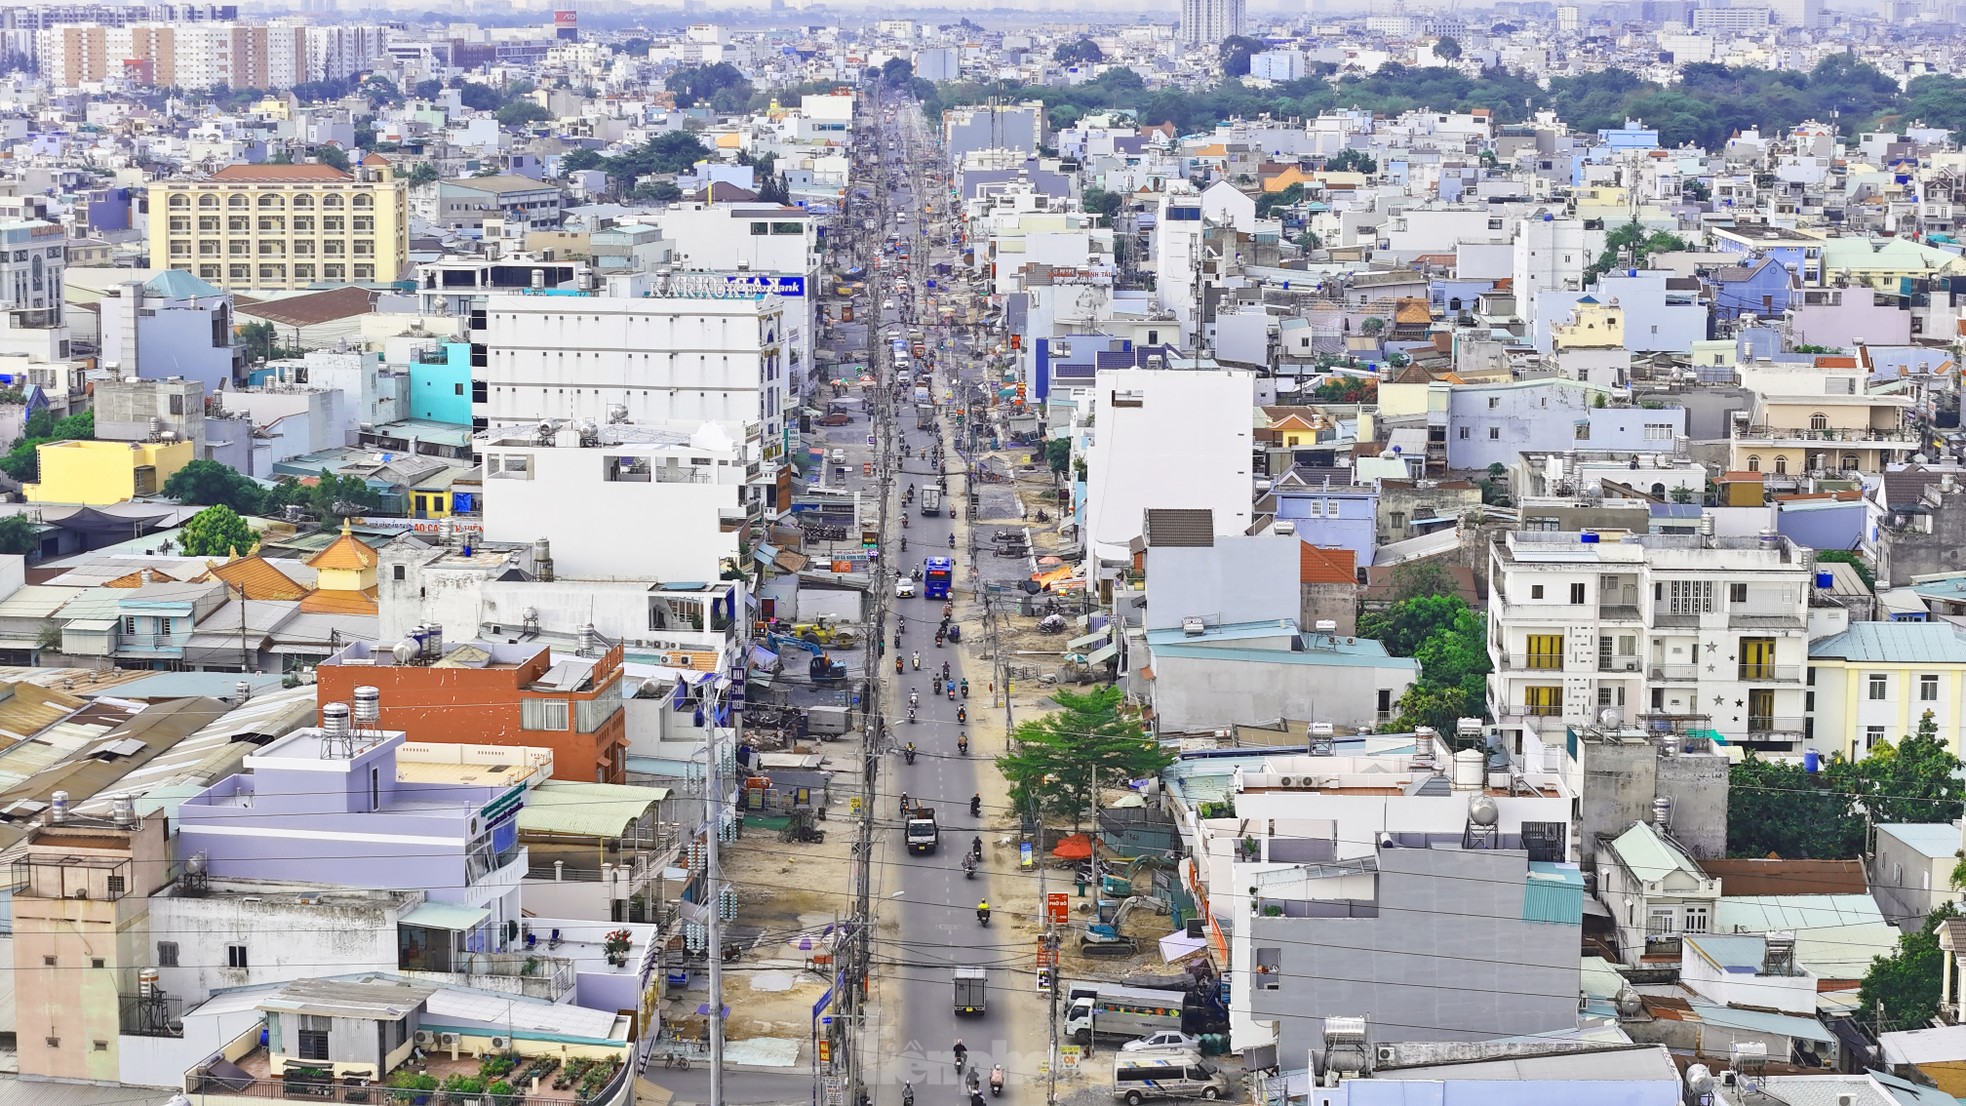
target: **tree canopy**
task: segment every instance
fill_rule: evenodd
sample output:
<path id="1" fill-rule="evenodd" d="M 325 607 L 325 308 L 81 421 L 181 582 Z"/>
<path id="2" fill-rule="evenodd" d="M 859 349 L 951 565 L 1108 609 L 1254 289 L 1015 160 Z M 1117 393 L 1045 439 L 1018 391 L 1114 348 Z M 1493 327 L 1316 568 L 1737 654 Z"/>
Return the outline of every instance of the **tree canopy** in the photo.
<path id="1" fill-rule="evenodd" d="M 1846 859 L 1864 854 L 1868 824 L 1880 822 L 1950 822 L 1962 814 L 1962 786 L 1957 776 L 1960 763 L 1940 737 L 1931 711 L 1926 711 L 1915 732 L 1895 744 L 1881 742 L 1858 761 L 1832 755 L 1812 774 L 1803 764 L 1762 760 L 1751 753 L 1731 768 L 1728 807 L 1728 851 L 1733 856 L 1826 859 Z"/>
<path id="2" fill-rule="evenodd" d="M 38 477 L 38 447 L 49 442 L 65 440 L 89 440 L 95 438 L 93 410 L 56 419 L 44 408 L 32 413 L 25 422 L 23 436 L 14 441 L 10 449 L 0 460 L 0 469 L 17 481 L 28 482 Z"/>
<path id="3" fill-rule="evenodd" d="M 1942 994 L 1945 959 L 1936 934 L 1945 921 L 1959 914 L 1952 903 L 1945 903 L 1928 915 L 1920 930 L 1900 935 L 1893 955 L 1876 957 L 1859 988 L 1860 1005 L 1856 1020 L 1885 1031 L 1926 1027 L 1936 1013 Z"/>
<path id="4" fill-rule="evenodd" d="M 1472 75 L 1453 67 L 1388 64 L 1369 74 L 1336 76 L 1333 66 L 1319 64 L 1314 75 L 1257 90 L 1242 83 L 1250 56 L 1263 48 L 1259 41 L 1238 36 L 1221 44 L 1222 81 L 1209 89 L 1145 88 L 1136 73 L 1116 68 L 1087 83 L 1070 86 L 1026 85 L 1010 82 L 950 82 L 921 97 L 931 116 L 946 106 L 983 103 L 992 98 L 1043 101 L 1051 112 L 1067 106 L 1079 113 L 1110 108 L 1133 110 L 1143 124 L 1170 122 L 1185 133 L 1206 129 L 1234 116 L 1308 117 L 1345 107 L 1391 115 L 1410 110 L 1455 111 L 1489 109 L 1498 123 L 1518 122 L 1543 109 L 1555 110 L 1573 130 L 1585 133 L 1624 126 L 1631 118 L 1659 130 L 1661 144 L 1718 149 L 1737 131 L 1758 127 L 1765 133 L 1788 130 L 1809 119 L 1841 118 L 1846 133 L 1914 118 L 1966 132 L 1966 77 L 1919 76 L 1900 93 L 1891 78 L 1847 53 L 1830 55 L 1806 72 L 1704 63 L 1683 67 L 1680 81 L 1669 87 L 1617 68 L 1550 79 L 1547 89 L 1531 74 L 1493 67 Z M 1436 57 L 1458 58 L 1461 44 L 1444 38 L 1435 45 Z"/>
<path id="5" fill-rule="evenodd" d="M 665 80 L 665 89 L 674 95 L 678 107 L 689 108 L 705 104 L 720 112 L 734 112 L 742 109 L 752 97 L 753 91 L 751 84 L 741 71 L 726 61 L 712 64 L 688 66 L 679 69 Z"/>
<path id="6" fill-rule="evenodd" d="M 1070 818 L 1077 827 L 1089 812 L 1095 785 L 1109 788 L 1158 774 L 1174 760 L 1142 726 L 1137 715 L 1125 709 L 1123 692 L 1116 687 L 1081 693 L 1059 690 L 1052 695 L 1060 710 L 1022 723 L 1012 732 L 1014 750 L 996 761 L 1010 788 L 1010 799 L 1017 811 L 1028 811 L 1034 802 L 1043 814 Z"/>
<path id="7" fill-rule="evenodd" d="M 1398 717 L 1393 724 L 1402 731 L 1427 725 L 1444 735 L 1453 735 L 1458 718 L 1486 715 L 1485 677 L 1492 669 L 1486 647 L 1486 617 L 1470 609 L 1456 592 L 1452 578 L 1437 565 L 1413 565 L 1395 571 L 1395 600 L 1384 612 L 1367 612 L 1359 617 L 1359 634 L 1379 640 L 1390 655 L 1415 658 L 1420 664 L 1420 676 L 1397 703 Z"/>
<path id="8" fill-rule="evenodd" d="M 242 554 L 252 551 L 257 542 L 254 533 L 241 516 L 229 506 L 215 505 L 197 513 L 188 520 L 179 531 L 177 540 L 180 549 L 185 555 L 211 557 L 228 556 L 235 551 Z"/>
<path id="9" fill-rule="evenodd" d="M 1077 40 L 1060 44 L 1054 49 L 1053 60 L 1061 64 L 1071 65 L 1096 64 L 1104 60 L 1103 50 L 1089 37 L 1080 36 Z"/>
<path id="10" fill-rule="evenodd" d="M 163 495 L 181 503 L 205 505 L 224 505 L 243 515 L 261 513 L 266 493 L 257 482 L 227 465 L 212 460 L 198 459 L 188 463 L 169 478 L 161 489 Z"/>

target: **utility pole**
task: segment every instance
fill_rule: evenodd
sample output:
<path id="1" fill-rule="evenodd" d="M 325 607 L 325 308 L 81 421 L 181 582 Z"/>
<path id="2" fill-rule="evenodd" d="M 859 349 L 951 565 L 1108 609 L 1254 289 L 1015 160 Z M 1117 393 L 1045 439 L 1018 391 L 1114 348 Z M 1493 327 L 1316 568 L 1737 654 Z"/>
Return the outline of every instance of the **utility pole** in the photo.
<path id="1" fill-rule="evenodd" d="M 721 750 L 720 731 L 713 705 L 707 701 L 702 705 L 706 713 L 706 773 L 705 806 L 707 827 L 706 858 L 706 888 L 708 892 L 708 913 L 705 954 L 708 962 L 709 980 L 710 1106 L 723 1106 L 724 1003 L 721 965 L 723 961 L 721 912 L 723 903 L 720 863 L 720 839 L 723 831 Z M 748 654 L 748 639 L 744 647 Z"/>

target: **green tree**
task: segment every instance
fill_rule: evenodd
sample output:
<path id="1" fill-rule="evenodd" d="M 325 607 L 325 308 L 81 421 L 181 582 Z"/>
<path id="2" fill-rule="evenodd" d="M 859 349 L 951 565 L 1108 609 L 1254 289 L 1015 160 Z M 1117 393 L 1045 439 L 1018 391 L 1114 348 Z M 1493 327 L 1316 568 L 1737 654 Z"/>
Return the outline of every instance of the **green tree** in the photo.
<path id="1" fill-rule="evenodd" d="M 1267 219 L 1273 216 L 1278 208 L 1290 208 L 1301 202 L 1305 196 L 1305 189 L 1301 183 L 1293 183 L 1276 192 L 1266 192 L 1258 196 L 1256 203 L 1256 214 L 1259 219 Z"/>
<path id="2" fill-rule="evenodd" d="M 649 174 L 674 174 L 688 171 L 710 154 L 709 148 L 694 135 L 683 131 L 669 131 L 615 157 L 606 159 L 603 166 L 612 178 L 627 182 Z"/>
<path id="3" fill-rule="evenodd" d="M 465 81 L 458 85 L 459 99 L 463 106 L 476 111 L 487 112 L 495 111 L 504 104 L 506 98 L 499 89 L 481 82 Z"/>
<path id="4" fill-rule="evenodd" d="M 1085 189 L 1082 199 L 1082 206 L 1086 212 L 1112 218 L 1118 214 L 1123 204 L 1123 198 L 1120 193 L 1093 186 Z"/>
<path id="5" fill-rule="evenodd" d="M 605 159 L 598 150 L 586 147 L 581 147 L 568 152 L 560 158 L 560 168 L 564 174 L 598 168 L 605 168 Z"/>
<path id="6" fill-rule="evenodd" d="M 1054 477 L 1061 477 L 1069 471 L 1072 452 L 1070 439 L 1054 438 L 1046 442 L 1045 453 L 1047 464 Z"/>
<path id="7" fill-rule="evenodd" d="M 416 82 L 412 87 L 413 95 L 420 100 L 432 100 L 441 95 L 444 86 L 441 80 L 433 79 L 427 79 Z"/>
<path id="8" fill-rule="evenodd" d="M 1936 934 L 1946 920 L 1958 915 L 1953 903 L 1945 903 L 1928 915 L 1919 931 L 1901 935 L 1893 955 L 1876 957 L 1859 988 L 1860 1006 L 1855 1020 L 1886 1030 L 1924 1027 L 1938 1011 L 1946 960 Z"/>
<path id="9" fill-rule="evenodd" d="M 1690 248 L 1683 239 L 1673 233 L 1649 231 L 1636 219 L 1608 233 L 1605 248 L 1598 258 L 1585 272 L 1585 283 L 1593 282 L 1606 273 L 1629 264 L 1642 268 L 1651 256 L 1658 253 L 1681 251 Z"/>
<path id="10" fill-rule="evenodd" d="M 266 321 L 256 321 L 243 324 L 239 329 L 239 337 L 249 362 L 270 361 L 293 355 L 293 351 L 280 345 L 274 324 Z"/>
<path id="11" fill-rule="evenodd" d="M 1347 148 L 1326 159 L 1324 166 L 1326 171 L 1337 172 L 1355 172 L 1368 175 L 1376 173 L 1378 167 L 1375 159 L 1359 150 Z"/>
<path id="12" fill-rule="evenodd" d="M 1224 39 L 1217 50 L 1222 73 L 1226 79 L 1249 75 L 1251 56 L 1266 49 L 1261 41 L 1247 36 L 1233 35 Z"/>
<path id="13" fill-rule="evenodd" d="M 748 101 L 752 93 L 750 84 L 741 71 L 727 62 L 718 62 L 713 64 L 686 66 L 671 74 L 665 81 L 664 88 L 674 95 L 678 107 L 689 108 L 711 101 L 719 93 L 730 89 L 734 94 L 740 91 L 743 99 Z"/>
<path id="14" fill-rule="evenodd" d="M 552 114 L 542 105 L 532 99 L 517 99 L 498 108 L 495 114 L 498 121 L 502 127 L 517 128 L 531 124 L 547 122 L 552 119 Z"/>
<path id="15" fill-rule="evenodd" d="M 332 143 L 328 143 L 315 147 L 312 152 L 314 159 L 321 164 L 346 172 L 350 170 L 352 164 L 348 155 L 341 147 Z"/>
<path id="16" fill-rule="evenodd" d="M 1672 488 L 1669 494 L 1671 502 L 1678 504 L 1689 504 L 1693 502 L 1695 493 L 1691 486 L 1679 485 Z"/>
<path id="17" fill-rule="evenodd" d="M 26 555 L 36 552 L 41 547 L 37 524 L 24 514 L 13 514 L 0 518 L 0 553 L 12 555 Z"/>
<path id="18" fill-rule="evenodd" d="M 673 202 L 681 199 L 683 192 L 676 184 L 670 181 L 649 181 L 636 186 L 629 195 L 631 199 L 642 202 Z"/>
<path id="19" fill-rule="evenodd" d="M 249 525 L 230 506 L 216 505 L 199 512 L 184 524 L 178 535 L 179 548 L 185 555 L 209 557 L 228 556 L 235 550 L 242 554 L 251 551 L 257 540 Z"/>
<path id="20" fill-rule="evenodd" d="M 1124 694 L 1119 688 L 1104 688 L 1084 694 L 1061 690 L 1052 694 L 1060 710 L 1020 724 L 1013 732 L 1014 750 L 996 761 L 1009 786 L 1012 805 L 1023 812 L 1035 804 L 1042 814 L 1070 818 L 1077 828 L 1089 812 L 1095 785 L 1114 788 L 1134 779 L 1155 776 L 1175 760 L 1143 728 L 1137 716 L 1124 709 Z"/>
<path id="21" fill-rule="evenodd" d="M 1786 761 L 1763 761 L 1750 749 L 1741 761 L 1731 766 L 1728 802 L 1728 855 L 1755 858 L 1773 856 L 1795 859 L 1844 859 L 1862 854 L 1865 828 L 1852 799 L 1850 776 L 1854 767 L 1839 757 L 1831 757 L 1816 774 L 1808 772 L 1803 764 Z"/>
<path id="22" fill-rule="evenodd" d="M 1933 711 L 1925 710 L 1915 731 L 1895 744 L 1879 743 L 1858 765 L 1856 800 L 1876 823 L 1948 823 L 1961 818 L 1962 806 L 1961 762 L 1939 736 Z"/>
<path id="23" fill-rule="evenodd" d="M 880 69 L 880 80 L 889 87 L 896 88 L 908 85 L 914 79 L 914 71 L 912 63 L 909 59 L 896 57 L 888 60 Z"/>
<path id="24" fill-rule="evenodd" d="M 1064 65 L 1074 65 L 1097 64 L 1104 60 L 1103 52 L 1096 42 L 1088 37 L 1082 36 L 1073 42 L 1059 44 L 1054 50 L 1053 60 Z"/>
<path id="25" fill-rule="evenodd" d="M 205 505 L 224 505 L 241 514 L 258 514 L 263 508 L 265 494 L 260 485 L 249 477 L 220 462 L 198 459 L 187 463 L 167 480 L 161 494 L 182 503 Z"/>
<path id="26" fill-rule="evenodd" d="M 1458 40 L 1451 36 L 1441 36 L 1434 45 L 1432 51 L 1437 58 L 1451 63 L 1460 59 L 1463 55 L 1463 49 Z"/>
<path id="27" fill-rule="evenodd" d="M 412 186 L 421 186 L 438 182 L 440 176 L 435 166 L 427 160 L 416 164 L 411 168 L 406 177 L 407 182 Z"/>
<path id="28" fill-rule="evenodd" d="M 1360 635 L 1378 639 L 1391 656 L 1413 657 L 1420 664 L 1420 677 L 1398 701 L 1400 729 L 1425 725 L 1451 735 L 1460 717 L 1482 717 L 1485 713 L 1485 676 L 1492 669 L 1487 651 L 1485 617 L 1471 610 L 1456 592 L 1452 578 L 1440 566 L 1404 565 L 1395 570 L 1395 601 L 1383 612 L 1365 612 L 1359 619 Z"/>

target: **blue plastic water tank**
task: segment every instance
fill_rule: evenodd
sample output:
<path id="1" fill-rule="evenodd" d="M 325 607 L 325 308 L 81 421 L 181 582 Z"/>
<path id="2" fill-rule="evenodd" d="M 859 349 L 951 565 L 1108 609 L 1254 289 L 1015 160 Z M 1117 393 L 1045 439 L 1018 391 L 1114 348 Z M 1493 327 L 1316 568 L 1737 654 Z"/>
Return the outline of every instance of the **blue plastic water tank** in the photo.
<path id="1" fill-rule="evenodd" d="M 1820 754 L 1816 749 L 1805 750 L 1804 764 L 1805 772 L 1812 774 L 1819 772 L 1820 766 Z"/>
<path id="2" fill-rule="evenodd" d="M 1833 585 L 1834 577 L 1831 572 L 1823 571 L 1815 574 L 1815 583 L 1818 588 L 1827 589 Z"/>
<path id="3" fill-rule="evenodd" d="M 1592 532 L 1585 532 L 1580 535 L 1580 542 L 1584 544 L 1596 544 L 1600 543 L 1600 535 Z"/>

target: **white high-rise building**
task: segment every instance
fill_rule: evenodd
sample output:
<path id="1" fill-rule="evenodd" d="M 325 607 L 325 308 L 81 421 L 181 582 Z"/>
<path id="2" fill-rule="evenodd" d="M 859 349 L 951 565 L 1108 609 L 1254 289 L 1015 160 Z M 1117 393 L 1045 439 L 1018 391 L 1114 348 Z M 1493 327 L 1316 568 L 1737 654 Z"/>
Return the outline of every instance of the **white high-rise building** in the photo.
<path id="1" fill-rule="evenodd" d="M 537 424 L 544 420 L 591 420 L 599 426 L 630 422 L 656 429 L 694 433 L 706 423 L 715 424 L 739 446 L 753 445 L 762 463 L 749 479 L 753 493 L 771 504 L 795 428 L 787 426 L 789 388 L 784 301 L 776 295 L 733 290 L 737 283 L 706 275 L 674 280 L 683 287 L 664 287 L 658 277 L 638 274 L 610 278 L 606 293 L 490 295 L 485 308 L 483 400 L 473 404 L 473 416 L 491 427 Z"/>
<path id="2" fill-rule="evenodd" d="M 1191 46 L 1215 46 L 1230 36 L 1241 35 L 1244 24 L 1245 0 L 1182 0 L 1180 23 L 1180 41 Z"/>

